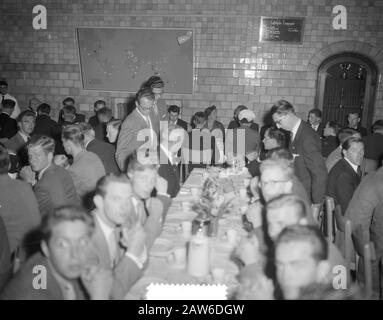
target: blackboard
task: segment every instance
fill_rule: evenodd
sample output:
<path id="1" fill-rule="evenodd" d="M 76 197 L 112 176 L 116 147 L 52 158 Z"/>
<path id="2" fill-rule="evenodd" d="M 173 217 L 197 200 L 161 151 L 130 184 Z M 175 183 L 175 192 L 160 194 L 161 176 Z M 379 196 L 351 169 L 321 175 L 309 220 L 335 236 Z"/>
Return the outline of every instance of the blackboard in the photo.
<path id="1" fill-rule="evenodd" d="M 88 28 L 78 27 L 76 31 L 82 84 L 84 90 L 116 91 L 127 92 L 136 92 L 144 81 L 154 74 L 159 76 L 165 81 L 165 92 L 177 94 L 193 94 L 193 36 L 187 41 L 181 44 L 177 42 L 178 37 L 184 36 L 189 32 L 193 35 L 193 30 L 187 29 L 154 29 L 132 28 Z"/>
<path id="2" fill-rule="evenodd" d="M 298 43 L 302 43 L 304 22 L 304 18 L 282 18 L 274 17 L 276 18 L 268 17 L 261 17 L 260 32 L 259 42 L 281 42 Z"/>

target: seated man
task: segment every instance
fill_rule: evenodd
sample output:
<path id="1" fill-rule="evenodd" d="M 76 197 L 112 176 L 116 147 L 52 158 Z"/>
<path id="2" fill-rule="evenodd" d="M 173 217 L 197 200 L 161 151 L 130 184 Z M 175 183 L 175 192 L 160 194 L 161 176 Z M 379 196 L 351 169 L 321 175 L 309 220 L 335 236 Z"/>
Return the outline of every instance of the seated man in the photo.
<path id="1" fill-rule="evenodd" d="M 27 146 L 30 166 L 21 168 L 20 176 L 22 179 L 32 184 L 39 207 L 40 213 L 42 217 L 52 212 L 54 208 L 64 205 L 78 205 L 79 203 L 74 184 L 70 174 L 64 169 L 53 164 L 53 154 L 55 147 L 55 143 L 52 138 L 45 136 L 33 136 Z"/>
<path id="2" fill-rule="evenodd" d="M 182 128 L 186 131 L 188 132 L 191 131 L 191 126 L 185 121 L 179 118 L 180 114 L 180 108 L 176 105 L 170 105 L 168 109 L 168 121 L 169 127 L 174 127 L 178 126 Z"/>
<path id="3" fill-rule="evenodd" d="M 326 158 L 328 157 L 330 153 L 336 149 L 338 145 L 338 141 L 337 137 L 339 129 L 339 125 L 334 121 L 330 121 L 328 122 L 327 122 L 325 127 L 323 131 L 322 148 L 322 155 L 325 159 Z"/>
<path id="4" fill-rule="evenodd" d="M 14 101 L 9 99 L 5 99 L 4 101 L 3 99 L 2 107 L 0 115 L 0 139 L 9 139 L 13 137 L 17 132 L 17 121 L 14 119 L 10 117 L 15 107 L 15 103 Z"/>
<path id="5" fill-rule="evenodd" d="M 162 232 L 162 226 L 171 203 L 171 199 L 167 192 L 168 187 L 167 182 L 164 178 L 160 177 L 157 171 L 158 166 L 156 163 L 146 162 L 138 157 L 136 152 L 127 157 L 127 174 L 132 184 L 133 192 L 132 200 L 136 215 L 143 226 L 144 224 L 147 237 L 147 247 L 150 248 L 156 238 Z"/>
<path id="6" fill-rule="evenodd" d="M 348 128 L 344 128 L 346 129 L 341 129 L 338 134 L 338 140 L 340 144 L 339 144 L 338 148 L 334 149 L 328 156 L 325 162 L 328 172 L 333 168 L 335 164 L 343 158 L 342 155 L 342 144 L 350 137 L 354 137 L 361 138 L 361 137 L 360 133 L 355 130 Z"/>
<path id="7" fill-rule="evenodd" d="M 347 127 L 355 130 L 360 133 L 361 137 L 367 136 L 367 132 L 366 128 L 362 127 L 360 122 L 361 120 L 361 114 L 358 112 L 360 111 L 353 111 L 348 114 L 347 122 L 348 120 L 348 125 Z"/>
<path id="8" fill-rule="evenodd" d="M 106 105 L 105 101 L 101 100 L 96 100 L 94 104 L 94 115 L 89 118 L 88 123 L 93 127 L 91 128 L 95 129 L 99 123 L 98 114 L 97 116 L 98 111 L 106 107 Z"/>
<path id="9" fill-rule="evenodd" d="M 113 282 L 111 299 L 121 299 L 126 295 L 133 284 L 138 280 L 142 273 L 147 257 L 145 242 L 146 237 L 143 228 L 140 224 L 135 214 L 132 203 L 132 188 L 128 178 L 124 175 L 119 176 L 109 175 L 104 177 L 98 182 L 94 198 L 95 208 L 92 213 L 95 221 L 95 231 L 93 235 L 92 240 L 99 263 L 102 267 L 113 271 Z"/>
<path id="10" fill-rule="evenodd" d="M 81 208 L 70 206 L 64 206 L 56 209 L 50 214 L 45 216 L 41 228 L 41 247 L 42 253 L 38 252 L 30 258 L 27 262 L 11 280 L 0 294 L 0 299 L 9 300 L 82 300 L 90 298 L 96 300 L 110 298 L 113 278 L 110 270 L 105 269 L 98 265 L 89 265 L 87 258 L 91 243 L 91 236 L 94 230 L 94 222 L 91 216 Z"/>
<path id="11" fill-rule="evenodd" d="M 92 152 L 86 151 L 84 141 L 84 135 L 78 125 L 69 125 L 64 127 L 62 133 L 62 139 L 64 148 L 67 154 L 72 155 L 74 161 L 68 169 L 68 171 L 72 178 L 78 195 L 80 199 L 87 195 L 95 189 L 98 180 L 105 175 L 105 169 L 99 157 Z"/>
<path id="12" fill-rule="evenodd" d="M 178 151 L 182 144 L 185 136 L 186 132 L 183 128 L 178 128 L 170 131 L 164 130 L 161 135 L 161 142 L 159 148 L 159 165 L 158 174 L 167 181 L 168 188 L 167 193 L 172 198 L 176 197 L 180 189 L 179 171 L 177 167 L 179 160 L 177 156 Z"/>
<path id="13" fill-rule="evenodd" d="M 32 111 L 28 110 L 23 110 L 19 115 L 17 119 L 18 127 L 18 132 L 11 138 L 6 142 L 4 144 L 10 151 L 18 156 L 18 159 L 21 166 L 25 166 L 28 165 L 28 156 L 26 148 L 26 144 L 30 139 L 35 126 L 35 115 Z"/>
<path id="14" fill-rule="evenodd" d="M 72 97 L 68 97 L 63 100 L 63 108 L 60 110 L 58 120 L 58 124 L 61 125 L 72 124 L 81 122 L 85 122 L 85 115 L 77 113 L 75 106 L 75 101 Z"/>
<path id="15" fill-rule="evenodd" d="M 91 125 L 85 122 L 78 124 L 84 135 L 84 141 L 85 147 L 87 151 L 95 153 L 101 160 L 104 166 L 106 174 L 112 173 L 118 175 L 120 172 L 115 157 L 115 146 L 109 143 L 99 140 L 95 138 L 95 132 Z"/>
<path id="16" fill-rule="evenodd" d="M 379 168 L 378 170 L 365 176 L 355 191 L 351 200 L 346 210 L 345 217 L 353 222 L 353 230 L 354 242 L 361 244 L 357 247 L 362 247 L 371 241 L 375 247 L 376 260 L 372 261 L 373 289 L 377 292 L 379 292 L 379 262 L 383 256 L 383 204 L 382 200 L 383 188 L 383 168 Z M 359 259 L 359 266 L 357 276 L 358 280 L 362 280 L 364 270 L 363 259 Z M 363 256 L 363 252 L 356 252 L 361 256 Z"/>
<path id="17" fill-rule="evenodd" d="M 8 174 L 8 172 L 10 165 L 10 159 L 7 150 L 3 147 L 0 146 L 0 205 L 0 216 L 3 220 L 6 226 L 11 253 L 16 253 L 17 249 L 20 248 L 20 257 L 23 261 L 25 250 L 29 250 L 29 245 L 34 245 L 26 242 L 25 236 L 40 225 L 41 219 L 38 203 L 31 187 L 29 184 L 23 181 L 11 179 Z"/>

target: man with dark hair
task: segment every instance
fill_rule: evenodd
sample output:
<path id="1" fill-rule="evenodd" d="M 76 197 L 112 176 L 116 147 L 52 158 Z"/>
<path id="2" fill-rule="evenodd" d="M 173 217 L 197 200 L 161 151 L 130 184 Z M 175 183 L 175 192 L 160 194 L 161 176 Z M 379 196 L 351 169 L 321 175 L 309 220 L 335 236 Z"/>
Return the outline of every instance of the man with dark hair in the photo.
<path id="1" fill-rule="evenodd" d="M 82 131 L 84 135 L 84 143 L 86 150 L 95 153 L 101 160 L 104 166 L 106 174 L 113 173 L 117 175 L 121 172 L 120 171 L 116 162 L 115 155 L 115 146 L 109 143 L 104 142 L 99 140 L 95 138 L 95 133 L 90 123 L 80 123 L 79 126 Z"/>
<path id="2" fill-rule="evenodd" d="M 14 136 L 17 132 L 17 121 L 9 116 L 12 114 L 15 107 L 15 103 L 14 101 L 9 99 L 5 99 L 2 103 L 2 108 L 0 116 L 0 139 L 5 138 L 9 139 Z"/>
<path id="3" fill-rule="evenodd" d="M 338 146 L 338 140 L 337 136 L 340 128 L 339 124 L 334 121 L 331 121 L 327 122 L 325 127 L 323 131 L 322 146 L 322 154 L 324 158 L 327 158 L 333 150 L 334 151 Z"/>
<path id="4" fill-rule="evenodd" d="M 41 251 L 32 256 L 16 275 L 5 287 L 0 296 L 5 300 L 79 300 L 90 299 L 94 300 L 109 299 L 111 292 L 113 280 L 111 271 L 91 261 L 91 239 L 94 229 L 94 222 L 91 216 L 80 207 L 64 206 L 56 209 L 50 214 L 44 217 L 41 227 Z"/>
<path id="5" fill-rule="evenodd" d="M 336 163 L 342 159 L 342 145 L 348 138 L 353 137 L 361 138 L 361 137 L 360 133 L 353 129 L 348 128 L 344 128 L 339 131 L 338 136 L 339 145 L 338 148 L 334 149 L 328 156 L 325 162 L 328 172 L 333 168 Z"/>
<path id="6" fill-rule="evenodd" d="M 104 108 L 99 109 L 97 113 L 97 117 L 98 123 L 94 129 L 95 133 L 95 138 L 101 141 L 108 142 L 108 140 L 106 136 L 107 132 L 107 123 L 113 120 L 113 118 L 112 109 L 111 109 L 107 107 L 102 107 Z"/>
<path id="7" fill-rule="evenodd" d="M 150 88 L 141 88 L 137 93 L 135 102 L 136 108 L 126 117 L 121 126 L 120 132 L 117 140 L 116 157 L 117 162 L 121 170 L 125 170 L 124 165 L 127 157 L 136 150 L 139 152 L 145 152 L 149 149 L 152 149 L 156 152 L 158 144 L 159 132 L 159 123 L 152 114 L 152 110 L 155 99 L 153 92 Z"/>
<path id="8" fill-rule="evenodd" d="M 360 123 L 361 119 L 361 116 L 359 112 L 357 111 L 353 111 L 348 114 L 348 119 L 347 117 L 348 124 L 348 128 L 354 129 L 355 130 L 360 133 L 362 137 L 367 136 L 367 132 L 366 128 L 362 127 Z"/>
<path id="9" fill-rule="evenodd" d="M 104 100 L 98 100 L 94 102 L 94 115 L 90 117 L 88 123 L 93 127 L 91 128 L 95 129 L 99 123 L 99 120 L 97 114 L 99 110 L 106 107 L 106 104 Z"/>
<path id="10" fill-rule="evenodd" d="M 191 131 L 191 128 L 189 124 L 183 120 L 179 118 L 180 112 L 180 108 L 176 105 L 170 105 L 168 109 L 168 116 L 169 120 L 168 122 L 169 126 L 174 127 L 178 126 L 182 128 L 186 131 L 188 132 Z"/>
<path id="11" fill-rule="evenodd" d="M 295 173 L 302 183 L 309 194 L 314 207 L 318 208 L 322 205 L 325 195 L 327 179 L 327 170 L 321 152 L 321 144 L 319 136 L 315 132 L 308 124 L 300 119 L 295 113 L 293 106 L 288 102 L 284 100 L 280 100 L 272 107 L 271 112 L 273 120 L 277 126 L 291 132 L 291 149 L 294 156 Z"/>
<path id="12" fill-rule="evenodd" d="M 45 135 L 50 137 L 55 140 L 55 154 L 63 154 L 65 153 L 64 149 L 62 145 L 61 136 L 61 128 L 59 124 L 50 117 L 51 107 L 48 103 L 43 103 L 38 106 L 37 110 L 37 114 L 34 131 L 33 132 L 34 135 Z"/>
<path id="13" fill-rule="evenodd" d="M 29 110 L 23 110 L 19 115 L 17 119 L 18 127 L 18 132 L 11 138 L 6 142 L 4 144 L 10 151 L 18 156 L 19 162 L 22 167 L 28 165 L 28 156 L 27 151 L 25 147 L 26 144 L 30 139 L 35 126 L 35 113 Z"/>
<path id="14" fill-rule="evenodd" d="M 30 166 L 21 168 L 20 177 L 24 180 L 32 184 L 36 198 L 39 204 L 39 208 L 41 216 L 44 216 L 52 212 L 54 208 L 64 205 L 77 205 L 79 202 L 71 176 L 65 169 L 53 164 L 53 156 L 55 147 L 55 143 L 52 138 L 45 136 L 33 136 L 27 146 Z"/>
<path id="15" fill-rule="evenodd" d="M 373 134 L 362 138 L 365 146 L 365 158 L 368 159 L 372 160 L 377 161 L 378 168 L 381 164 L 383 159 L 383 120 L 379 120 L 375 121 L 372 127 Z"/>
<path id="16" fill-rule="evenodd" d="M 275 260 L 277 281 L 284 298 L 288 300 L 297 299 L 300 295 L 302 289 L 314 283 L 319 283 L 324 282 L 330 270 L 329 264 L 327 260 L 328 254 L 328 244 L 317 227 L 312 226 L 294 225 L 285 228 L 279 235 L 275 243 Z"/>
<path id="17" fill-rule="evenodd" d="M 94 190 L 99 179 L 106 174 L 104 166 L 100 158 L 92 152 L 86 151 L 84 140 L 84 135 L 79 125 L 68 125 L 63 128 L 62 133 L 62 139 L 64 148 L 67 154 L 72 155 L 74 161 L 68 169 L 68 171 L 72 178 L 78 195 L 80 199 L 87 195 Z"/>
<path id="18" fill-rule="evenodd" d="M 72 97 L 68 97 L 63 100 L 63 108 L 60 110 L 58 120 L 58 124 L 62 125 L 79 123 L 80 122 L 85 122 L 85 115 L 76 112 L 75 101 Z"/>
<path id="19" fill-rule="evenodd" d="M 145 87 L 150 89 L 154 95 L 153 113 L 158 122 L 160 121 L 167 120 L 167 106 L 164 100 L 162 99 L 161 98 L 163 94 L 165 85 L 163 80 L 158 76 L 151 76 L 141 87 L 141 89 Z"/>
<path id="20" fill-rule="evenodd" d="M 113 276 L 112 299 L 122 299 L 128 292 L 131 287 L 142 275 L 142 271 L 146 264 L 148 247 L 146 247 L 146 234 L 142 226 L 139 222 L 135 214 L 132 203 L 132 187 L 126 175 L 116 176 L 112 174 L 99 179 L 93 199 L 96 208 L 92 212 L 96 225 L 92 240 L 99 262 L 102 267 L 113 271 Z"/>
<path id="21" fill-rule="evenodd" d="M 15 254 L 19 250 L 19 259 L 24 260 L 25 251 L 34 245 L 26 242 L 25 236 L 40 224 L 41 220 L 38 203 L 30 185 L 23 181 L 11 179 L 8 174 L 10 163 L 9 155 L 6 149 L 0 146 L 0 205 L 0 216 L 3 220 L 6 226 L 11 253 Z"/>
<path id="22" fill-rule="evenodd" d="M 11 114 L 10 115 L 11 118 L 16 119 L 18 116 L 20 112 L 20 109 L 17 102 L 16 98 L 8 93 L 8 83 L 4 80 L 0 80 L 0 108 L 1 110 L 1 105 L 4 105 L 4 101 L 6 100 L 10 100 L 14 101 L 14 108 Z"/>
<path id="23" fill-rule="evenodd" d="M 322 137 L 323 131 L 322 117 L 322 113 L 320 109 L 314 108 L 309 111 L 308 118 L 308 122 L 316 133 L 321 137 Z"/>

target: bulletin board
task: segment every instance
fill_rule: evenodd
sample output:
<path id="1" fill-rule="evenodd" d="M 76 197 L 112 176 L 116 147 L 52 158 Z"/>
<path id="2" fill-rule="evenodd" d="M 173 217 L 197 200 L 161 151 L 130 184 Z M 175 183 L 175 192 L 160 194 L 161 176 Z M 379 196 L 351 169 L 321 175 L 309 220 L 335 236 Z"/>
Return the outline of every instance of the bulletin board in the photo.
<path id="1" fill-rule="evenodd" d="M 189 40 L 179 44 L 178 39 L 191 31 L 194 36 L 193 29 L 155 29 L 133 28 L 98 28 L 78 27 L 76 31 L 82 85 L 84 90 L 136 92 L 144 81 L 153 75 L 158 75 L 164 80 L 166 93 L 176 94 L 193 94 L 193 62 L 194 50 L 193 35 Z"/>

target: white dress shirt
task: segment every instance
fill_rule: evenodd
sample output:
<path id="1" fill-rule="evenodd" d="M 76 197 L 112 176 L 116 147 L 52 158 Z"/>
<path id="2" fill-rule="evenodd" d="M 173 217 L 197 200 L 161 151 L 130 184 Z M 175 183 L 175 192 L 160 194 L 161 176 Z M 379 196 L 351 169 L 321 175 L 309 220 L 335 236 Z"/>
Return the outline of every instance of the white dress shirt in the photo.
<path id="1" fill-rule="evenodd" d="M 299 127 L 300 125 L 302 120 L 300 118 L 292 129 L 291 132 L 292 136 L 291 134 L 291 141 L 294 141 L 296 135 Z"/>

